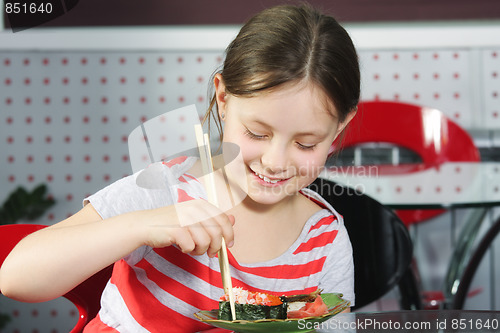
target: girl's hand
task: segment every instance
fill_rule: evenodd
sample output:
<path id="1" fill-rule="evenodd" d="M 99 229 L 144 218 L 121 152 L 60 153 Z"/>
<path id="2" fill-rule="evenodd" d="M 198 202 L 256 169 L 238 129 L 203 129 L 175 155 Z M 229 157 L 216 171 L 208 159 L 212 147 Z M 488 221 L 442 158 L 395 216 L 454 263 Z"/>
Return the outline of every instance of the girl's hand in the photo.
<path id="1" fill-rule="evenodd" d="M 213 205 L 202 199 L 197 199 L 184 202 L 171 206 L 151 210 L 146 214 L 148 228 L 145 244 L 154 248 L 176 245 L 180 248 L 182 252 L 197 255 L 207 253 L 209 257 L 214 257 L 221 247 L 223 236 L 229 248 L 232 246 L 234 237 L 233 232 L 233 226 L 235 221 L 234 216 L 226 214 Z"/>

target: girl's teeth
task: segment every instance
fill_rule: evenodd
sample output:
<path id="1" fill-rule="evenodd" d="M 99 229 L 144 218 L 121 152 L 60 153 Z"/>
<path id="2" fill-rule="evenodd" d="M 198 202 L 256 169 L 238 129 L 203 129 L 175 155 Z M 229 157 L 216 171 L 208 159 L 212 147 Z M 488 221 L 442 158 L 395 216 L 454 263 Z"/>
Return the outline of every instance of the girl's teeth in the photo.
<path id="1" fill-rule="evenodd" d="M 269 179 L 269 178 L 259 174 L 255 172 L 255 176 L 256 175 L 260 178 L 269 183 L 274 184 L 278 182 L 279 181 L 280 181 L 279 179 L 273 180 Z"/>

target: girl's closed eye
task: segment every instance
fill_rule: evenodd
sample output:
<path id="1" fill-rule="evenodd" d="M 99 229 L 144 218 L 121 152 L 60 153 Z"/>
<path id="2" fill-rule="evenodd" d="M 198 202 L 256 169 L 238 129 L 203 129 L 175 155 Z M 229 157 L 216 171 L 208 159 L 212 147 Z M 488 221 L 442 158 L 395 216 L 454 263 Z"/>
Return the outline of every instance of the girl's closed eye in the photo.
<path id="1" fill-rule="evenodd" d="M 246 135 L 252 139 L 257 140 L 262 140 L 266 138 L 267 137 L 266 135 L 256 134 L 252 132 L 247 128 L 245 128 L 245 135 Z"/>
<path id="2" fill-rule="evenodd" d="M 304 144 L 297 142 L 297 145 L 299 149 L 306 150 L 314 150 L 314 149 L 316 146 L 316 144 L 312 144 L 308 145 L 309 144 Z"/>

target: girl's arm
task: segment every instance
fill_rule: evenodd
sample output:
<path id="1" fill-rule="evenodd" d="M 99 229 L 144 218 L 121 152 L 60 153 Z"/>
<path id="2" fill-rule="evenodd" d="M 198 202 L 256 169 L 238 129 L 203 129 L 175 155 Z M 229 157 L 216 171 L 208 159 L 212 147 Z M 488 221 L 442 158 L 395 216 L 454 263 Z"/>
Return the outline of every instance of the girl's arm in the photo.
<path id="1" fill-rule="evenodd" d="M 187 212 L 212 212 L 204 221 L 199 213 L 193 220 L 202 222 L 183 227 L 179 226 L 178 208 L 171 206 L 148 210 L 130 212 L 107 219 L 103 221 L 92 205 L 88 204 L 77 213 L 62 222 L 38 231 L 25 237 L 13 250 L 6 259 L 0 271 L 0 289 L 4 295 L 22 301 L 33 302 L 44 301 L 61 296 L 93 274 L 122 258 L 141 246 L 164 247 L 176 244 L 183 252 L 195 254 L 207 253 L 212 257 L 220 248 L 223 235 L 229 245 L 233 241 L 232 225 L 235 219 L 222 213 L 214 214 L 214 207 L 202 200 L 194 200 L 182 204 Z"/>

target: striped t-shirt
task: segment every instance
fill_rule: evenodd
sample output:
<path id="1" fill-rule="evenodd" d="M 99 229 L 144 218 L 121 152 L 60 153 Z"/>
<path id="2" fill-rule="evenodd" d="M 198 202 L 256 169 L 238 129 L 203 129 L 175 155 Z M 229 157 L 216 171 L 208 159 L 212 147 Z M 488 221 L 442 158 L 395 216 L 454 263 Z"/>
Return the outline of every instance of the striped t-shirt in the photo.
<path id="1" fill-rule="evenodd" d="M 218 300 L 224 294 L 219 267 L 218 258 L 210 258 L 206 255 L 196 256 L 182 253 L 176 246 L 157 248 L 142 246 L 115 264 L 112 276 L 102 295 L 100 313 L 85 327 L 85 332 L 103 331 L 108 332 L 196 332 L 214 328 L 196 319 L 193 314 L 199 311 L 218 308 Z M 315 192 L 305 189 L 301 193 L 324 207 L 308 219 L 299 237 L 285 253 L 269 261 L 249 264 L 238 263 L 228 250 L 232 286 L 279 295 L 290 295 L 311 292 L 319 288 L 326 292 L 339 292 L 354 305 L 354 275 L 351 245 L 341 216 L 323 199 Z M 86 199 L 104 219 L 131 211 L 156 208 L 192 198 L 207 198 L 202 186 L 186 173 L 197 159 L 189 157 L 176 159 L 168 163 L 163 163 L 162 175 L 170 185 L 167 189 L 145 189 L 136 185 L 137 174 L 121 179 Z"/>

